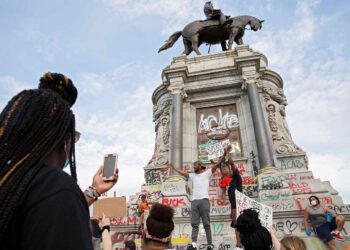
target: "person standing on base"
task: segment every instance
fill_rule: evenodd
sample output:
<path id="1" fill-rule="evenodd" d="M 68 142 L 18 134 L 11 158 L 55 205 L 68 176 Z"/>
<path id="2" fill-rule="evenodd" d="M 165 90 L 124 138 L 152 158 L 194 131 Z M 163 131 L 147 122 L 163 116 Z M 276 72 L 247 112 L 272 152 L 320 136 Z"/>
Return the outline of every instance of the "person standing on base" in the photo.
<path id="1" fill-rule="evenodd" d="M 209 187 L 209 183 L 211 175 L 220 167 L 220 165 L 225 159 L 226 154 L 230 151 L 231 146 L 230 145 L 224 149 L 224 153 L 217 163 L 215 163 L 211 169 L 206 169 L 206 167 L 201 165 L 199 161 L 194 162 L 194 173 L 189 173 L 178 168 L 177 168 L 172 164 L 168 164 L 169 168 L 186 177 L 191 179 L 193 183 L 193 195 L 191 205 L 191 220 L 192 232 L 191 236 L 192 240 L 192 244 L 187 249 L 198 249 L 196 244 L 199 230 L 200 218 L 202 218 L 202 222 L 205 230 L 208 244 L 207 249 L 212 250 L 213 248 L 211 231 L 210 224 L 210 205 L 208 191 Z"/>

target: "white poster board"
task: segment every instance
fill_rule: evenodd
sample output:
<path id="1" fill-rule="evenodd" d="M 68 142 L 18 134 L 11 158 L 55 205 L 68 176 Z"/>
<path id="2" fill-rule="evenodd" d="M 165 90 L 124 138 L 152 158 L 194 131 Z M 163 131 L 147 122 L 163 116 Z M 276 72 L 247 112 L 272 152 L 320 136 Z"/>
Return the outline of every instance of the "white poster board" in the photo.
<path id="1" fill-rule="evenodd" d="M 262 226 L 266 227 L 270 231 L 270 227 L 273 223 L 273 211 L 272 207 L 263 204 L 256 201 L 245 195 L 237 190 L 235 192 L 236 197 L 237 213 L 237 219 L 243 210 L 250 208 L 255 209 L 259 212 L 259 218 L 261 222 Z"/>
<path id="2" fill-rule="evenodd" d="M 222 156 L 224 152 L 224 148 L 228 145 L 230 144 L 230 143 L 229 139 L 225 139 L 227 140 L 220 141 L 216 143 L 209 146 L 208 146 L 207 150 L 208 154 L 208 160 L 212 160 L 218 158 Z"/>

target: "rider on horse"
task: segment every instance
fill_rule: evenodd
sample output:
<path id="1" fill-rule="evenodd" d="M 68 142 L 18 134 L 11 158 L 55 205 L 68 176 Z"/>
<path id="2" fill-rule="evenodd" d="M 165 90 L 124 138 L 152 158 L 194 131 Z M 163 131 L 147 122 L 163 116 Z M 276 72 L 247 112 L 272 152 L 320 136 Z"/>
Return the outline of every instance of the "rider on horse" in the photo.
<path id="1" fill-rule="evenodd" d="M 225 22 L 227 18 L 222 12 L 221 9 L 214 9 L 214 7 L 210 0 L 209 1 L 205 3 L 204 8 L 204 13 L 207 19 L 205 20 L 218 20 L 221 26 L 222 25 L 225 23 Z"/>

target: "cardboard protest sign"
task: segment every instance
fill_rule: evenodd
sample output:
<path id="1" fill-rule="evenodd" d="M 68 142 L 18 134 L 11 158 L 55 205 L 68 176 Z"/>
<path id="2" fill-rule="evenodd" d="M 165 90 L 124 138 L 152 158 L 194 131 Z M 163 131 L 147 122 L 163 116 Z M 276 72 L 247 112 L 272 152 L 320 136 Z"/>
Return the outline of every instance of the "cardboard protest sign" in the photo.
<path id="1" fill-rule="evenodd" d="M 209 146 L 208 146 L 207 150 L 208 154 L 208 160 L 210 160 L 218 158 L 222 156 L 224 152 L 224 148 L 228 145 L 230 144 L 230 143 L 229 139 L 225 139 L 227 140 L 220 141 L 216 143 Z"/>
<path id="2" fill-rule="evenodd" d="M 124 197 L 114 197 L 112 198 L 106 198 L 97 200 L 93 205 L 93 217 L 98 218 L 102 218 L 102 213 L 104 213 L 106 217 L 110 217 L 127 216 L 127 211 L 126 198 Z"/>
<path id="3" fill-rule="evenodd" d="M 255 209 L 258 211 L 260 220 L 262 225 L 268 229 L 270 229 L 270 227 L 273 223 L 273 208 L 263 204 L 256 201 L 245 195 L 237 190 L 235 192 L 236 197 L 237 211 L 237 219 L 243 210 L 250 208 Z"/>

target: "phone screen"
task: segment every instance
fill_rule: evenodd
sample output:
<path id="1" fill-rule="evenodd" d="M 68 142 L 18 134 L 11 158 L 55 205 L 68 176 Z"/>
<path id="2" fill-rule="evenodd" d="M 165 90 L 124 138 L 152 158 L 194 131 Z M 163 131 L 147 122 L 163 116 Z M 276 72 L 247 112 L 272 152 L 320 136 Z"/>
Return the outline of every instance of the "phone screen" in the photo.
<path id="1" fill-rule="evenodd" d="M 106 156 L 105 155 L 104 162 L 103 177 L 110 177 L 114 175 L 116 164 L 117 159 L 117 155 L 113 154 L 110 154 Z"/>

